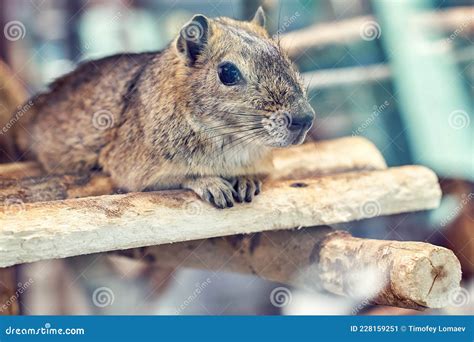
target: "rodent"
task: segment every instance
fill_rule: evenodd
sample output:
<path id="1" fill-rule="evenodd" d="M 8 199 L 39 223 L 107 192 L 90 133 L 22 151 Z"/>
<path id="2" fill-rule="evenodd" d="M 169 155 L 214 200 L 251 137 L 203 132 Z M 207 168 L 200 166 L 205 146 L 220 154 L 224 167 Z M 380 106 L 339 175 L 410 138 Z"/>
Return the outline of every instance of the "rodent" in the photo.
<path id="1" fill-rule="evenodd" d="M 298 71 L 265 28 L 265 13 L 260 7 L 251 21 L 239 21 L 224 17 L 211 19 L 197 14 L 184 25 L 176 38 L 163 51 L 137 54 L 122 54 L 83 63 L 76 70 L 52 83 L 49 90 L 36 96 L 29 111 L 20 121 L 21 128 L 15 131 L 16 142 L 21 152 L 37 159 L 49 173 L 77 173 L 100 169 L 109 174 L 117 187 L 133 191 L 185 188 L 193 190 L 203 199 L 220 208 L 232 207 L 235 202 L 250 202 L 260 191 L 262 177 L 271 169 L 271 149 L 302 143 L 316 115 L 310 105 Z"/>

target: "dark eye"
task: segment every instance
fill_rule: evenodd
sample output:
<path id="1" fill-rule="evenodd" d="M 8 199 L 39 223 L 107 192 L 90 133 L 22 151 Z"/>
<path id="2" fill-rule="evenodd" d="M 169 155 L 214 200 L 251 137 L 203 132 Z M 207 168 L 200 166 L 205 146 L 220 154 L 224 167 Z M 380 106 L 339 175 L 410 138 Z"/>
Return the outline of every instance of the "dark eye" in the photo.
<path id="1" fill-rule="evenodd" d="M 218 67 L 218 72 L 219 78 L 222 83 L 227 86 L 231 86 L 236 84 L 240 82 L 242 80 L 242 76 L 238 68 L 233 63 L 227 62 L 222 62 Z"/>

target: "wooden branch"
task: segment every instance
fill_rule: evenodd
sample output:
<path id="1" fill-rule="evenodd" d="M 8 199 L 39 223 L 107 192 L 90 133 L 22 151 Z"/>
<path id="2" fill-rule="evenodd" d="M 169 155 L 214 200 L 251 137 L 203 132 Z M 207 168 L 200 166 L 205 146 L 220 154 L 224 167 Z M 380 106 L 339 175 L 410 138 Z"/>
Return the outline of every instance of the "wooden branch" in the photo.
<path id="1" fill-rule="evenodd" d="M 299 30 L 292 31 L 281 36 L 280 44 L 285 51 L 289 54 L 290 58 L 294 58 L 300 55 L 310 48 L 322 47 L 329 44 L 335 44 L 339 45 L 361 40 L 360 29 L 367 22 L 373 22 L 376 20 L 371 16 L 363 16 L 335 22 L 328 22 L 316 24 Z"/>
<path id="2" fill-rule="evenodd" d="M 313 48 L 320 48 L 330 44 L 336 44 L 338 45 L 350 43 L 362 40 L 361 31 L 367 23 L 377 23 L 376 17 L 371 16 L 363 16 L 339 21 L 316 24 L 305 28 L 287 33 L 281 36 L 281 45 L 288 53 L 291 58 L 296 58 L 307 50 Z M 474 20 L 472 20 L 472 7 L 456 7 L 434 12 L 424 12 L 415 17 L 419 24 L 425 25 L 431 28 L 439 28 L 449 32 L 459 29 L 458 34 L 467 34 L 474 29 Z"/>
<path id="3" fill-rule="evenodd" d="M 341 223 L 381 215 L 428 209 L 438 206 L 441 194 L 436 176 L 432 171 L 420 166 L 408 166 L 385 170 L 344 174 L 294 181 L 274 181 L 264 184 L 262 193 L 250 204 L 242 204 L 230 209 L 219 210 L 200 200 L 191 191 L 168 191 L 101 196 L 50 202 L 5 205 L 0 210 L 0 267 L 27 262 L 99 252 L 221 236 L 294 227 Z"/>
<path id="4" fill-rule="evenodd" d="M 162 245 L 114 252 L 112 254 L 124 256 L 160 266 L 198 268 L 216 271 L 227 271 L 251 274 L 274 281 L 311 290 L 326 290 L 332 293 L 352 297 L 362 301 L 408 308 L 422 309 L 426 307 L 435 308 L 447 306 L 449 291 L 459 286 L 461 275 L 459 262 L 450 250 L 425 243 L 372 240 L 356 238 L 345 232 L 335 231 L 328 227 L 321 226 L 291 231 L 275 231 Z"/>
<path id="5" fill-rule="evenodd" d="M 387 166 L 383 157 L 375 145 L 365 138 L 354 136 L 325 141 L 316 142 L 312 142 L 290 148 L 277 150 L 274 153 L 273 161 L 275 168 L 272 174 L 272 179 L 294 179 L 342 173 L 350 171 L 369 171 L 386 169 Z"/>
<path id="6" fill-rule="evenodd" d="M 349 137 L 328 141 L 314 142 L 286 149 L 275 150 L 274 155 L 275 171 L 271 174 L 272 179 L 302 178 L 353 171 L 385 169 L 386 165 L 382 156 L 375 146 L 366 139 L 358 137 Z M 57 200 L 90 196 L 112 194 L 114 190 L 111 180 L 103 174 L 80 175 L 62 175 L 42 176 L 43 173 L 39 165 L 33 162 L 0 165 L 0 202 L 10 199 L 24 203 Z M 32 178 L 20 179 L 29 176 L 35 176 Z"/>
<path id="7" fill-rule="evenodd" d="M 319 254 L 320 278 L 324 288 L 331 292 L 342 295 L 351 295 L 356 287 L 356 296 L 361 296 L 368 287 L 382 290 L 374 298 L 375 304 L 390 305 L 408 308 L 421 308 L 425 307 L 438 308 L 448 305 L 450 292 L 459 286 L 461 279 L 461 271 L 460 264 L 453 252 L 448 249 L 421 242 L 411 242 L 385 241 L 355 238 L 342 232 L 333 239 L 328 239 L 324 244 Z"/>
<path id="8" fill-rule="evenodd" d="M 381 81 L 391 78 L 391 71 L 388 65 L 382 64 L 374 64 L 376 65 L 337 68 L 328 70 L 321 70 L 303 73 L 304 84 L 308 85 L 308 89 L 322 89 L 337 86 L 343 86 L 352 85 L 358 83 L 363 83 Z"/>

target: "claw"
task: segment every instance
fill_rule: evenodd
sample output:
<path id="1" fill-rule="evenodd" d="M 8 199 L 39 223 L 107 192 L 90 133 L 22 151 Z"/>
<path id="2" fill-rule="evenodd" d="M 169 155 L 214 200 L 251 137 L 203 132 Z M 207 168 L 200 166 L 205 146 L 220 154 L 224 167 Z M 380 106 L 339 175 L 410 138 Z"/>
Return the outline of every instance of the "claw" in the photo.
<path id="1" fill-rule="evenodd" d="M 200 196 L 204 200 L 211 204 L 220 209 L 229 208 L 234 206 L 234 197 L 237 195 L 231 183 L 224 179 L 219 177 L 203 177 L 201 178 L 193 179 L 183 184 L 183 188 L 187 188 L 192 190 Z"/>
<path id="2" fill-rule="evenodd" d="M 261 181 L 257 178 L 253 176 L 240 176 L 234 178 L 231 182 L 234 187 L 235 193 L 234 197 L 236 201 L 240 203 L 244 202 L 251 202 L 255 196 L 259 194 L 261 189 Z"/>

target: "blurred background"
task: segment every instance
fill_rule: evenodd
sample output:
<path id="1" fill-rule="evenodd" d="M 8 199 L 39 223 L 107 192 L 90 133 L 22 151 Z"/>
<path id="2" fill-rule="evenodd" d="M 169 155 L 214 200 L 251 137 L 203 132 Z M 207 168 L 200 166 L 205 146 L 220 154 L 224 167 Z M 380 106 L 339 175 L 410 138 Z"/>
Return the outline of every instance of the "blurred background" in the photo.
<path id="1" fill-rule="evenodd" d="M 10 70 L 8 77 L 18 83 L 30 95 L 45 88 L 55 78 L 74 69 L 82 61 L 127 51 L 136 52 L 162 49 L 176 36 L 180 28 L 196 12 L 210 17 L 223 16 L 250 20 L 260 4 L 265 8 L 269 34 L 281 37 L 282 44 L 302 72 L 317 117 L 309 138 L 319 140 L 354 135 L 365 136 L 375 143 L 390 166 L 409 164 L 424 164 L 437 172 L 443 189 L 443 199 L 440 208 L 434 211 L 377 218 L 335 227 L 349 230 L 356 236 L 385 239 L 426 241 L 451 248 L 462 262 L 465 289 L 474 298 L 472 278 L 474 271 L 474 52 L 474 8 L 471 0 L 268 0 L 262 1 L 240 0 L 122 0 L 0 0 L 0 57 Z M 371 306 L 324 294 L 307 293 L 292 288 L 292 300 L 283 307 L 271 305 L 270 292 L 279 285 L 249 276 L 181 269 L 175 270 L 152 268 L 123 261 L 112 262 L 104 256 L 94 255 L 21 266 L 19 276 L 23 285 L 30 284 L 20 299 L 23 314 L 375 314 L 414 314 L 409 310 Z M 473 299 L 463 305 L 426 313 L 474 313 Z M 112 302 L 104 306 L 93 301 L 94 293 L 99 288 L 111 289 Z M 9 162 L 8 153 L 4 152 L 4 161 Z"/>

